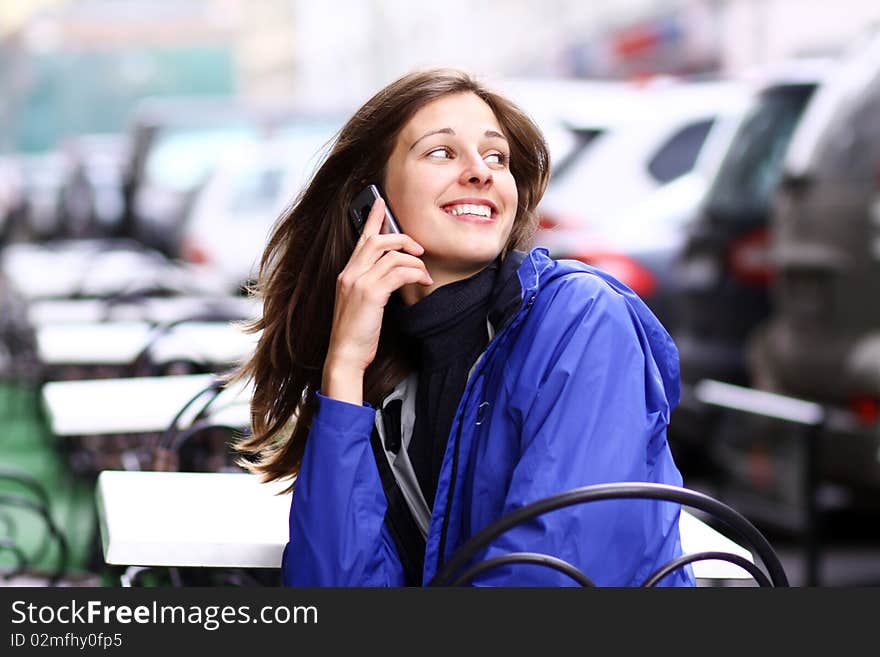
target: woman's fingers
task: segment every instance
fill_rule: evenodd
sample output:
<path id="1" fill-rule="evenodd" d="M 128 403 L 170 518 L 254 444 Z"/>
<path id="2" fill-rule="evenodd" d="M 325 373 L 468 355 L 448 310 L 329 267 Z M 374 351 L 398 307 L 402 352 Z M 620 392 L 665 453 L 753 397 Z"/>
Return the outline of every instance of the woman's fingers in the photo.
<path id="1" fill-rule="evenodd" d="M 397 251 L 391 251 L 380 257 L 376 263 L 371 267 L 362 272 L 357 272 L 350 266 L 343 271 L 338 278 L 339 283 L 343 290 L 353 290 L 359 288 L 367 295 L 375 295 L 387 300 L 387 297 L 404 283 L 389 287 L 387 275 L 396 269 L 407 269 L 413 272 L 406 275 L 406 283 L 420 283 L 430 286 L 433 282 L 422 260 L 412 255 Z"/>
<path id="2" fill-rule="evenodd" d="M 380 282 L 397 269 L 412 270 L 420 275 L 412 281 L 412 274 L 407 274 L 407 282 L 419 282 L 430 286 L 433 282 L 423 261 L 417 257 L 409 254 L 397 251 L 385 253 L 363 278 L 366 285 L 381 284 Z M 401 285 L 388 289 L 389 294 Z"/>
<path id="3" fill-rule="evenodd" d="M 381 228 L 384 221 L 385 211 L 384 199 L 378 198 L 374 203 L 369 214 L 358 242 L 353 253 L 353 258 L 363 252 L 368 252 L 374 263 L 384 252 L 402 250 L 415 255 L 420 255 L 425 251 L 417 242 L 407 235 L 402 233 L 386 234 L 381 233 Z"/>
<path id="4" fill-rule="evenodd" d="M 361 234 L 355 247 L 352 258 L 356 258 L 368 243 L 380 234 L 382 223 L 384 218 L 385 204 L 383 199 L 377 198 L 374 202 L 361 230 Z"/>
<path id="5" fill-rule="evenodd" d="M 333 323 L 327 361 L 335 364 L 330 372 L 324 371 L 327 382 L 334 378 L 329 375 L 342 371 L 365 371 L 375 357 L 385 306 L 394 291 L 408 284 L 433 285 L 432 280 L 423 261 L 419 258 L 425 250 L 410 237 L 404 234 L 380 234 L 385 210 L 384 202 L 379 198 L 374 204 L 364 226 L 363 232 L 347 264 L 337 278 L 337 284 Z"/>
<path id="6" fill-rule="evenodd" d="M 432 285 L 433 281 L 429 275 L 421 269 L 410 267 L 396 267 L 388 272 L 381 280 L 383 287 L 392 291 L 400 288 L 408 284 L 420 284 L 426 286 Z"/>
<path id="7" fill-rule="evenodd" d="M 361 234 L 361 239 L 363 240 L 372 236 L 380 233 L 385 213 L 385 201 L 381 198 L 377 198 L 374 202 L 369 213 Z"/>

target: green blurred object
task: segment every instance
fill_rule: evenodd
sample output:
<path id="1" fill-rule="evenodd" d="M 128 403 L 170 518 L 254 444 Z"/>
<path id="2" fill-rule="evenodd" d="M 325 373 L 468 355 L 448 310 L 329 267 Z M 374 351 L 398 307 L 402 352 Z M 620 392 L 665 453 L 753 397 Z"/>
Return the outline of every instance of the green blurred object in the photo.
<path id="1" fill-rule="evenodd" d="M 52 149 L 63 137 L 87 133 L 116 133 L 124 130 L 128 116 L 137 101 L 148 96 L 182 95 L 199 96 L 226 96 L 234 93 L 234 73 L 233 56 L 228 46 L 199 46 L 49 53 L 34 56 L 22 62 L 27 69 L 18 75 L 24 79 L 22 96 L 13 100 L 9 128 L 12 132 L 2 140 L 18 151 L 36 152 Z M 4 77 L 3 64 L 0 60 L 0 81 Z"/>
<path id="2" fill-rule="evenodd" d="M 66 539 L 70 551 L 67 572 L 71 574 L 81 574 L 88 570 L 94 555 L 96 535 L 93 488 L 88 482 L 75 479 L 68 474 L 64 462 L 52 445 L 52 438 L 38 412 L 34 392 L 10 383 L 0 383 L 0 422 L 4 428 L 0 441 L 0 462 L 4 471 L 17 470 L 35 479 L 48 494 L 52 518 Z M 41 572 L 50 572 L 56 565 L 58 557 L 57 546 L 53 545 L 47 550 L 40 549 L 45 533 L 43 522 L 33 514 L 4 505 L 0 510 L 0 538 L 10 538 L 28 554 L 41 557 L 30 567 Z M 0 480 L 0 494 L 22 495 L 22 487 L 10 481 Z M 13 554 L 0 550 L 0 571 L 8 571 L 14 564 Z"/>

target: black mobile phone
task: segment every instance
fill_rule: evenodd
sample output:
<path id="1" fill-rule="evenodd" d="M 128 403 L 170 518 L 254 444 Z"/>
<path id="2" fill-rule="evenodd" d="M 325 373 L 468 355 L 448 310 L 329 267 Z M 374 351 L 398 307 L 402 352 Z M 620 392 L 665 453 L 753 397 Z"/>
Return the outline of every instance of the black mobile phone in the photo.
<path id="1" fill-rule="evenodd" d="M 362 231 L 373 204 L 377 198 L 382 198 L 381 193 L 375 184 L 369 185 L 357 195 L 352 203 L 350 210 L 350 215 L 354 228 L 359 235 Z M 385 233 L 402 233 L 402 232 L 385 200 L 385 219 L 380 232 Z"/>

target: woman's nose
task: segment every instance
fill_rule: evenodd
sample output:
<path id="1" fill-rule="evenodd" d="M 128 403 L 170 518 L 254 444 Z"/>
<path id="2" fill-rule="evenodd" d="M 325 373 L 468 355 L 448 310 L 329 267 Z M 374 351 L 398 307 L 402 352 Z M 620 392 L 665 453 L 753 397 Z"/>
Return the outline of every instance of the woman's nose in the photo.
<path id="1" fill-rule="evenodd" d="M 477 153 L 467 156 L 464 160 L 464 165 L 461 172 L 460 181 L 461 184 L 476 184 L 482 186 L 492 182 L 492 172 L 481 155 Z"/>

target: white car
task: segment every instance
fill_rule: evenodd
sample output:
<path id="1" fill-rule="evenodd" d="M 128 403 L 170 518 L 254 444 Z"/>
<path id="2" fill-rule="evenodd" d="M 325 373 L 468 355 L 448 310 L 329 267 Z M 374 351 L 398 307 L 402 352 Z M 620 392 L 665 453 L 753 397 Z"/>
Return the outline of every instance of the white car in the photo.
<path id="1" fill-rule="evenodd" d="M 679 252 L 684 239 L 684 231 L 688 224 L 695 219 L 701 202 L 716 171 L 750 105 L 748 97 L 744 96 L 731 102 L 719 110 L 690 170 L 645 193 L 632 202 L 624 202 L 604 217 L 605 221 L 584 227 L 581 233 L 585 239 L 601 234 L 604 247 L 632 253 L 655 251 Z"/>
<path id="2" fill-rule="evenodd" d="M 629 207 L 636 207 L 656 190 L 693 170 L 701 149 L 716 119 L 732 107 L 741 106 L 748 94 L 746 85 L 734 82 L 681 83 L 650 87 L 586 104 L 570 110 L 568 121 L 576 133 L 585 135 L 590 144 L 568 162 L 564 170 L 555 172 L 541 205 L 542 226 L 534 242 L 548 247 L 554 255 L 571 256 L 580 246 L 580 234 L 584 229 L 609 235 L 624 228 L 619 223 Z"/>
<path id="3" fill-rule="evenodd" d="M 641 97 L 643 86 L 624 81 L 541 78 L 503 78 L 492 84 L 519 105 L 541 128 L 550 151 L 553 176 L 560 175 L 573 160 L 580 156 L 593 137 L 621 121 L 621 108 L 639 106 L 635 101 Z"/>
<path id="4" fill-rule="evenodd" d="M 183 229 L 181 253 L 184 260 L 204 265 L 217 272 L 230 292 L 240 292 L 244 284 L 255 279 L 259 261 L 273 226 L 287 205 L 294 200 L 316 169 L 324 146 L 328 144 L 338 126 L 330 122 L 307 124 L 288 130 L 269 141 L 253 142 L 234 151 L 219 164 L 198 194 Z"/>
<path id="5" fill-rule="evenodd" d="M 748 95 L 746 87 L 730 83 L 681 83 L 665 88 L 649 88 L 586 106 L 579 124 L 586 137 L 585 147 L 569 160 L 568 166 L 556 174 L 540 207 L 541 225 L 532 242 L 547 247 L 554 257 L 579 259 L 611 273 L 642 297 L 668 329 L 677 319 L 676 301 L 677 289 L 676 260 L 684 241 L 686 224 L 694 218 L 711 176 L 744 112 Z"/>

